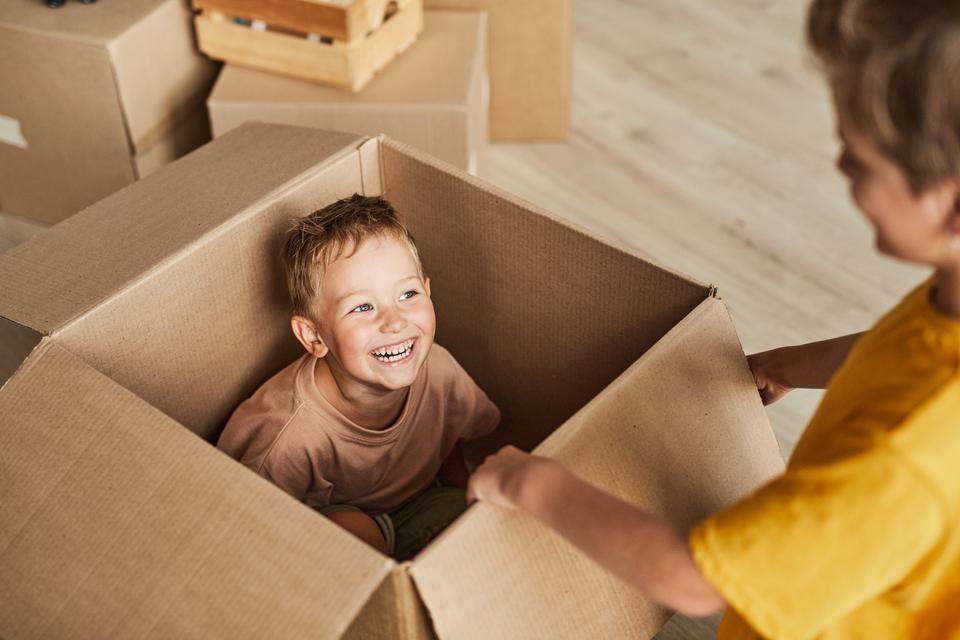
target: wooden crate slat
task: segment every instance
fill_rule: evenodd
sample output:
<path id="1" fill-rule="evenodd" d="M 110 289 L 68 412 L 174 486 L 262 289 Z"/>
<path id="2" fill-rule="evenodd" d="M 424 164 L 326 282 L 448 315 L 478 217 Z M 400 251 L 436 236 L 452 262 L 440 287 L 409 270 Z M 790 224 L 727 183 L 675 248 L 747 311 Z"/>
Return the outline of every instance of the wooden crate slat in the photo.
<path id="1" fill-rule="evenodd" d="M 410 0 L 377 30 L 366 37 L 347 42 L 335 40 L 330 44 L 310 41 L 303 37 L 272 31 L 259 31 L 244 25 L 235 24 L 228 15 L 215 10 L 199 14 L 195 18 L 199 47 L 210 57 L 253 68 L 324 83 L 356 91 L 366 84 L 375 74 L 415 41 L 423 27 L 422 0 Z"/>

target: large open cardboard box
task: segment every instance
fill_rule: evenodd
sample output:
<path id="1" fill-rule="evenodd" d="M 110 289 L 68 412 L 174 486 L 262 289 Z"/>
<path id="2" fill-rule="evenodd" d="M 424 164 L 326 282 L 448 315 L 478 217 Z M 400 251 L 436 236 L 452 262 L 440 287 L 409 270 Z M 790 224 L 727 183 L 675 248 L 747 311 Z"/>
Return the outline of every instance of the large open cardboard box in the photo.
<path id="1" fill-rule="evenodd" d="M 438 341 L 450 350 L 503 410 L 502 429 L 475 449 L 478 454 L 509 441 L 561 460 L 590 482 L 686 527 L 748 492 L 782 469 L 782 461 L 728 314 L 712 287 L 686 279 L 391 139 L 249 123 L 0 256 L 0 316 L 35 333 L 40 342 L 0 392 L 0 629 L 1 637 L 276 638 L 505 638 L 619 638 L 651 636 L 668 613 L 605 573 L 533 519 L 484 504 L 474 506 L 411 563 L 400 564 L 380 555 L 211 446 L 234 406 L 299 353 L 287 324 L 288 309 L 276 257 L 287 221 L 352 193 L 383 194 L 394 203 L 417 238 L 438 308 Z"/>
<path id="2" fill-rule="evenodd" d="M 226 64 L 207 101 L 214 137 L 219 136 L 247 121 L 263 121 L 372 135 L 382 133 L 474 174 L 483 166 L 487 140 L 486 15 L 478 12 L 428 11 L 424 17 L 424 32 L 414 45 L 359 92 L 355 93 Z"/>
<path id="3" fill-rule="evenodd" d="M 72 0 L 59 10 L 51 10 L 40 0 L 3 0 L 0 9 L 0 210 L 47 223 L 56 223 L 210 140 L 204 103 L 219 65 L 202 56 L 194 46 L 191 12 L 185 0 L 141 0 L 103 1 L 88 6 Z"/>

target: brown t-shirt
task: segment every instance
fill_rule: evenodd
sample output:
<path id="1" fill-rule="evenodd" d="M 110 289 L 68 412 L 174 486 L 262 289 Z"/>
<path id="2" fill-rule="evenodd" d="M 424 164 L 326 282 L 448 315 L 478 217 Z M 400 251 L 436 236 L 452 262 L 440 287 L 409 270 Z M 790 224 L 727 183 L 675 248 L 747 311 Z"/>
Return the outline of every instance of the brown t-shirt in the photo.
<path id="1" fill-rule="evenodd" d="M 435 343 L 409 391 L 402 413 L 394 424 L 383 430 L 368 430 L 351 421 L 329 403 L 316 386 L 314 371 L 317 359 L 308 353 L 275 375 L 235 410 L 216 446 L 314 509 L 330 504 L 349 503 L 372 513 L 393 510 L 428 486 L 459 439 L 472 439 L 489 433 L 499 424 L 500 412 L 446 349 Z"/>

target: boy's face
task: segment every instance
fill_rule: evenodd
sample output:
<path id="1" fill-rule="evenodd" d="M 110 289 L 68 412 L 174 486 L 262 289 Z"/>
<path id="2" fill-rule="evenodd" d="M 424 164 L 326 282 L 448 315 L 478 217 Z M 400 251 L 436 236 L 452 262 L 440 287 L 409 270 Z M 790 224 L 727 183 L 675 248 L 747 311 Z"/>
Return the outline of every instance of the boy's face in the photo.
<path id="1" fill-rule="evenodd" d="M 328 351 L 324 357 L 340 385 L 353 385 L 354 389 L 341 389 L 347 394 L 364 390 L 385 391 L 410 387 L 432 346 L 435 333 L 435 313 L 429 294 L 429 282 L 423 278 L 410 248 L 404 241 L 388 236 L 370 238 L 362 242 L 350 256 L 338 258 L 326 268 L 320 293 L 315 305 L 318 334 Z"/>
<path id="2" fill-rule="evenodd" d="M 933 266 L 941 266 L 956 249 L 959 213 L 957 207 L 960 194 L 960 178 L 943 181 L 919 194 L 914 193 L 907 178 L 899 166 L 858 133 L 841 109 L 837 109 L 838 136 L 842 144 L 836 167 L 848 178 L 852 200 L 876 231 L 877 250 L 894 257 Z"/>

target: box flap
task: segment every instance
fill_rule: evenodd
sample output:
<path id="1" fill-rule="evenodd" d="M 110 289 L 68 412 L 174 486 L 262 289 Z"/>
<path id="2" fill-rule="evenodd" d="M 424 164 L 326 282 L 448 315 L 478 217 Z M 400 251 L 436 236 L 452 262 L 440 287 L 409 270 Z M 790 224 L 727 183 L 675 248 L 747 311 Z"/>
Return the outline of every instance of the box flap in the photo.
<path id="1" fill-rule="evenodd" d="M 364 138 L 356 135 L 263 124 L 249 124 L 200 149 L 158 173 L 141 180 L 38 235 L 0 256 L 0 281 L 5 285 L 0 300 L 0 315 L 47 335 L 124 289 L 222 225 L 242 218 L 242 212 L 257 202 L 280 194 L 307 171 L 321 167 L 354 150 Z"/>
<path id="2" fill-rule="evenodd" d="M 156 9 L 164 5 L 181 4 L 180 0 L 141 0 L 105 1 L 89 4 L 73 1 L 67 2 L 63 7 L 55 10 L 47 7 L 43 1 L 15 0 L 0 3 L 0 28 L 43 34 L 52 37 L 86 42 L 102 46 Z"/>
<path id="3" fill-rule="evenodd" d="M 537 448 L 536 453 L 558 459 L 580 477 L 626 501 L 665 516 L 684 531 L 705 516 L 737 500 L 783 469 L 783 462 L 727 311 L 721 301 L 711 298 L 702 303 L 620 377 Z M 600 638 L 651 637 L 666 619 L 667 612 L 650 602 L 644 595 L 604 572 L 558 535 L 528 516 L 482 504 L 473 507 L 415 561 L 411 572 L 441 637 L 450 639 L 499 637 Z"/>
<path id="4" fill-rule="evenodd" d="M 339 638 L 396 564 L 205 443 L 47 338 L 0 393 L 0 513 L 0 637 L 138 637 L 171 638 L 302 637 Z"/>
<path id="5" fill-rule="evenodd" d="M 416 239 L 426 274 L 431 278 L 431 296 L 438 313 L 437 342 L 447 348 L 502 410 L 502 426 L 489 436 L 469 443 L 469 452 L 474 458 L 510 442 L 529 451 L 611 382 L 709 295 L 709 287 L 645 260 L 632 251 L 443 164 L 425 154 L 386 138 L 381 149 L 385 197 L 391 201 Z"/>

